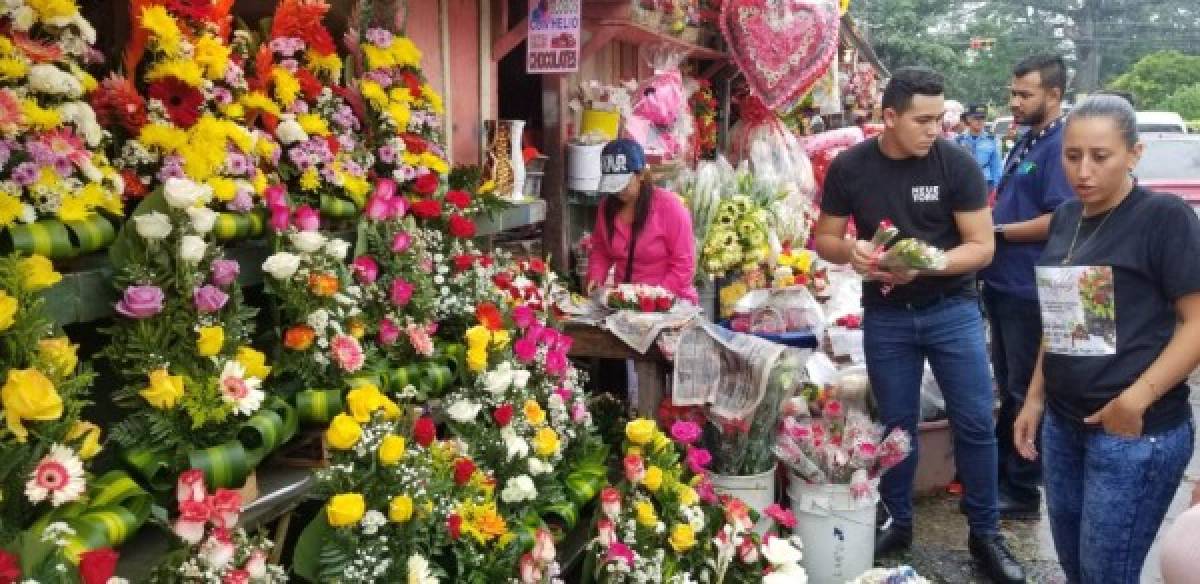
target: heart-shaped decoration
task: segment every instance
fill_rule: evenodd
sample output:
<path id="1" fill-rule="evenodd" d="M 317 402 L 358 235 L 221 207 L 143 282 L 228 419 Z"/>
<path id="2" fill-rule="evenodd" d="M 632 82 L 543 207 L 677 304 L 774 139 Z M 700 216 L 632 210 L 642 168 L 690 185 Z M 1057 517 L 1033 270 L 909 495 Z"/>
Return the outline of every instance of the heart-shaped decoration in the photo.
<path id="1" fill-rule="evenodd" d="M 839 28 L 837 4 L 824 0 L 725 0 L 720 17 L 721 30 L 734 61 L 744 74 L 752 92 L 760 97 L 768 107 L 775 109 L 804 95 L 827 69 L 837 53 Z"/>

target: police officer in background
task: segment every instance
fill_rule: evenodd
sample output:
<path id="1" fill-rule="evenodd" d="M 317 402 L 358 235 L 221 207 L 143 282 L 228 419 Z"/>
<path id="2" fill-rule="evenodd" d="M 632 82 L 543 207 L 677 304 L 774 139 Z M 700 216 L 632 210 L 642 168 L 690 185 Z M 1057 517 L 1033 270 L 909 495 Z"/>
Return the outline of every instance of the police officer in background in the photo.
<path id="1" fill-rule="evenodd" d="M 970 152 L 983 171 L 989 192 L 995 188 L 1003 172 L 1003 166 L 999 141 L 989 132 L 984 128 L 987 115 L 986 105 L 972 104 L 964 114 L 967 126 L 967 130 L 957 137 L 958 144 Z"/>

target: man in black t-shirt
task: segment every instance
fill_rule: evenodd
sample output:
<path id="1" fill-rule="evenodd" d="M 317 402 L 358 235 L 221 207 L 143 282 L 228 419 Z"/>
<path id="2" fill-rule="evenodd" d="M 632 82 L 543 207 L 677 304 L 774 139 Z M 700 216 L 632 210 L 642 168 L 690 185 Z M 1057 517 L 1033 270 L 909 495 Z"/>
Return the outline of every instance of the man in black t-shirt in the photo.
<path id="1" fill-rule="evenodd" d="M 927 358 L 944 395 L 954 437 L 955 457 L 970 526 L 969 549 L 989 577 L 998 582 L 1022 582 L 1025 574 L 998 533 L 997 492 L 997 448 L 993 430 L 993 394 L 982 319 L 975 290 L 975 272 L 991 262 L 994 240 L 984 177 L 969 153 L 939 136 L 945 105 L 941 75 L 927 69 L 907 68 L 897 71 L 883 93 L 884 132 L 845 151 L 831 163 L 824 185 L 821 217 L 815 229 L 816 250 L 824 259 L 837 264 L 849 263 L 867 279 L 863 291 L 865 350 L 870 381 L 884 425 L 906 429 L 915 440 L 920 406 L 920 386 L 924 362 Z M 915 452 L 884 476 L 879 489 L 892 521 L 877 537 L 876 552 L 882 554 L 912 546 L 912 485 L 917 465 Z M 941 270 L 921 271 L 879 267 L 893 264 L 876 256 L 869 240 L 884 219 L 900 230 L 900 238 L 915 238 L 945 250 L 947 262 Z M 846 238 L 847 226 L 852 218 L 863 241 Z"/>

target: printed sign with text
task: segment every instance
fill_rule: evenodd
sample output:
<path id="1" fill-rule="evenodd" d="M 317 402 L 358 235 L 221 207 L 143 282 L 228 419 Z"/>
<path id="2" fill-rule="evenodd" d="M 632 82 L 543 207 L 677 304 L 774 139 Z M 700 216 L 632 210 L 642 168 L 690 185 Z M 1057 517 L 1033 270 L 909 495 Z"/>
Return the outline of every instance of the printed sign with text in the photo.
<path id="1" fill-rule="evenodd" d="M 528 21 L 527 52 L 527 72 L 533 74 L 571 73 L 578 70 L 580 45 L 581 0 L 529 0 L 530 11 Z"/>

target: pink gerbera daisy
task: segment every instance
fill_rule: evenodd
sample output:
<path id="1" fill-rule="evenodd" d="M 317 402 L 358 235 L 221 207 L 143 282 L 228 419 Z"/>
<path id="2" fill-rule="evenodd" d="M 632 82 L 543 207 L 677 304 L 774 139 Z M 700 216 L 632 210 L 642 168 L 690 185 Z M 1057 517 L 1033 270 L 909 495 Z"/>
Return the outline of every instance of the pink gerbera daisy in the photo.
<path id="1" fill-rule="evenodd" d="M 338 334 L 332 339 L 331 348 L 333 358 L 340 368 L 347 372 L 354 372 L 360 369 L 363 365 L 365 360 L 365 356 L 360 344 L 354 337 L 343 334 Z"/>
<path id="2" fill-rule="evenodd" d="M 79 499 L 87 489 L 82 461 L 69 447 L 55 443 L 47 455 L 39 461 L 25 487 L 25 494 L 31 502 L 38 503 L 49 499 L 52 505 L 56 507 Z"/>

